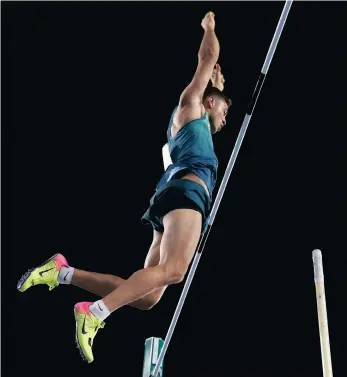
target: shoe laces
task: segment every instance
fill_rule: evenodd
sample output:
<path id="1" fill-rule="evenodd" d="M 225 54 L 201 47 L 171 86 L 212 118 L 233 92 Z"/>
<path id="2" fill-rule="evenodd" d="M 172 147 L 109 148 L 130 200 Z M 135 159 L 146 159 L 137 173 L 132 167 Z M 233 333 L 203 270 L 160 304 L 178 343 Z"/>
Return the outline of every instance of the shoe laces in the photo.
<path id="1" fill-rule="evenodd" d="M 57 281 L 52 283 L 47 283 L 49 287 L 49 291 L 53 290 L 53 289 L 59 285 L 59 284 Z"/>
<path id="2" fill-rule="evenodd" d="M 105 322 L 101 322 L 100 324 L 96 325 L 95 330 L 96 333 L 99 329 L 103 329 L 105 325 Z"/>
<path id="3" fill-rule="evenodd" d="M 95 331 L 93 339 L 91 341 L 91 346 L 93 346 L 94 340 L 94 338 L 97 334 L 98 330 L 104 328 L 105 324 L 105 322 L 101 322 L 101 323 L 95 326 Z"/>

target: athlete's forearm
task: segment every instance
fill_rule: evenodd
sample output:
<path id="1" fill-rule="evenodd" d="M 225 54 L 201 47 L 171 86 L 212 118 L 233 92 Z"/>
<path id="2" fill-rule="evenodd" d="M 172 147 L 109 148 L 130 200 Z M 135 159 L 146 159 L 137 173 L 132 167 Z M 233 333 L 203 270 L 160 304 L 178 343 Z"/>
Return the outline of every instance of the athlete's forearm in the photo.
<path id="1" fill-rule="evenodd" d="M 221 83 L 216 83 L 211 86 L 215 87 L 221 91 L 225 90 L 224 89 L 224 85 L 220 82 Z"/>
<path id="2" fill-rule="evenodd" d="M 216 35 L 214 30 L 210 29 L 206 29 L 208 30 L 205 30 L 198 54 L 199 60 L 203 60 L 207 58 L 212 58 L 216 60 L 217 62 L 219 56 L 220 48 L 219 42 Z"/>
<path id="3" fill-rule="evenodd" d="M 221 91 L 225 90 L 224 89 L 224 85 L 225 81 L 224 76 L 221 71 L 221 66 L 217 63 L 213 71 L 211 79 L 212 86 L 219 89 Z"/>

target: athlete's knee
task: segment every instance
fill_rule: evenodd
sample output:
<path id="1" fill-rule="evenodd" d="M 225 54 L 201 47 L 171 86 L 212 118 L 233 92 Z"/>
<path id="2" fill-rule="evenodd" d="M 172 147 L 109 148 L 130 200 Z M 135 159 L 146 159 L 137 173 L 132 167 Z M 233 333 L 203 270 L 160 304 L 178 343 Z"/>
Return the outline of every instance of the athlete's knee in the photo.
<path id="1" fill-rule="evenodd" d="M 183 281 L 186 273 L 188 269 L 189 264 L 186 260 L 181 259 L 179 260 L 178 260 L 166 263 L 163 265 L 165 273 L 165 278 L 168 285 L 171 284 L 177 284 Z"/>

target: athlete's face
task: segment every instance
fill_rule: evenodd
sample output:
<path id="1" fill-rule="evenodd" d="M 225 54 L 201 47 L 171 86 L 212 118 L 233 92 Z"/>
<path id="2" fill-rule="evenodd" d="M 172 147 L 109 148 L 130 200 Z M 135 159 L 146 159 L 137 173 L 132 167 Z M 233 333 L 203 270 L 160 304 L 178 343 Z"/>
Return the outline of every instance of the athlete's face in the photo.
<path id="1" fill-rule="evenodd" d="M 211 133 L 213 134 L 219 131 L 225 126 L 226 122 L 226 118 L 228 111 L 228 107 L 227 103 L 223 100 L 218 98 L 213 97 L 209 97 L 211 98 L 208 98 L 208 107 L 209 117 L 211 128 Z"/>

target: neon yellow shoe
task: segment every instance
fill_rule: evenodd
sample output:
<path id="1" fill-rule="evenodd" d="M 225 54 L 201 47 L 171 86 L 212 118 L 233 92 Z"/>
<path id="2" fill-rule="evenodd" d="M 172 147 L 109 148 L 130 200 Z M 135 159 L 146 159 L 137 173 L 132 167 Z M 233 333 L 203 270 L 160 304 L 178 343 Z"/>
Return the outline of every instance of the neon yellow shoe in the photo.
<path id="1" fill-rule="evenodd" d="M 94 339 L 100 327 L 104 329 L 105 323 L 99 319 L 89 310 L 89 306 L 93 304 L 93 302 L 81 302 L 76 304 L 74 308 L 74 312 L 76 324 L 76 343 L 82 357 L 84 361 L 91 363 L 94 359 L 92 349 Z"/>
<path id="2" fill-rule="evenodd" d="M 17 289 L 21 292 L 25 291 L 32 286 L 43 284 L 47 284 L 50 291 L 59 285 L 58 276 L 62 266 L 69 266 L 65 258 L 62 254 L 56 254 L 44 262 L 40 265 L 29 270 L 23 275 L 17 284 Z"/>

